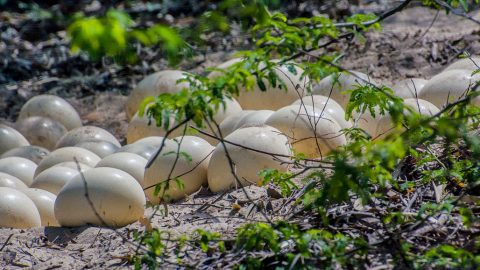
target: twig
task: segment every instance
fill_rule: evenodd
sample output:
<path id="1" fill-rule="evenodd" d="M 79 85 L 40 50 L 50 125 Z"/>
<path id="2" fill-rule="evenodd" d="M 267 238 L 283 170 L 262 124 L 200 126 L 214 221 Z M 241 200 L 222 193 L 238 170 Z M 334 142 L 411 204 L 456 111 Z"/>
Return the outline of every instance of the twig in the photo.
<path id="1" fill-rule="evenodd" d="M 449 218 L 450 217 L 446 214 L 442 214 L 436 219 L 435 219 L 433 224 L 427 224 L 412 232 L 412 235 L 417 237 L 423 235 L 432 231 L 440 226 L 444 225 L 445 223 Z"/>
<path id="2" fill-rule="evenodd" d="M 411 47 L 415 46 L 418 42 L 425 37 L 425 36 L 430 30 L 433 26 L 437 19 L 439 14 L 440 14 L 440 10 L 437 10 L 434 17 L 431 22 L 427 29 L 424 32 L 421 36 L 419 36 L 411 46 Z M 413 84 L 413 79 L 412 82 Z"/>
<path id="3" fill-rule="evenodd" d="M 448 4 L 444 1 L 438 0 L 434 0 L 435 2 L 436 3 L 441 6 L 455 15 L 462 17 L 475 23 L 480 25 L 480 20 L 475 19 L 474 17 L 470 16 L 465 12 L 462 12 L 454 8 Z"/>
<path id="4" fill-rule="evenodd" d="M 168 130 L 167 131 L 165 135 L 164 140 L 162 140 L 162 142 L 159 148 L 155 153 L 150 159 L 146 165 L 146 168 L 148 168 L 152 165 L 154 161 L 158 156 L 165 146 L 165 143 L 169 135 L 171 134 L 177 129 L 192 119 L 187 118 L 172 128 Z"/>
<path id="5" fill-rule="evenodd" d="M 362 23 L 363 26 L 367 27 L 380 22 L 403 10 L 405 8 L 413 1 L 411 0 L 407 0 L 402 2 L 397 6 L 385 12 L 380 15 L 375 19 L 367 22 Z M 357 25 L 354 23 L 336 23 L 338 24 L 333 24 L 337 27 L 354 27 Z"/>
<path id="6" fill-rule="evenodd" d="M 193 126 L 191 126 L 194 130 L 198 131 L 201 134 L 214 139 L 218 140 L 218 141 L 230 144 L 234 146 L 240 147 L 244 149 L 263 154 L 270 155 L 276 157 L 281 157 L 291 159 L 296 158 L 293 156 L 275 153 L 264 151 L 246 146 L 232 142 L 221 137 L 216 136 L 197 128 Z M 323 160 L 317 159 L 304 159 L 305 161 L 328 164 L 329 162 Z"/>
<path id="7" fill-rule="evenodd" d="M 423 190 L 424 189 L 420 188 L 419 189 L 418 188 L 408 202 L 406 206 L 402 212 L 409 212 L 413 204 L 416 200 L 421 192 L 423 192 Z"/>
<path id="8" fill-rule="evenodd" d="M 101 216 L 100 216 L 96 210 L 94 205 L 89 195 L 88 189 L 88 185 L 84 175 L 81 169 L 80 164 L 76 157 L 73 157 L 74 162 L 76 163 L 77 169 L 79 173 L 83 183 L 84 187 L 84 195 L 90 207 L 94 213 L 94 214 L 98 219 L 102 225 L 103 226 L 108 227 L 108 226 Z"/>
<path id="9" fill-rule="evenodd" d="M 3 250 L 6 246 L 10 240 L 13 236 L 15 234 L 10 234 L 6 240 L 3 244 L 1 248 L 0 246 L 0 252 L 3 251 Z"/>

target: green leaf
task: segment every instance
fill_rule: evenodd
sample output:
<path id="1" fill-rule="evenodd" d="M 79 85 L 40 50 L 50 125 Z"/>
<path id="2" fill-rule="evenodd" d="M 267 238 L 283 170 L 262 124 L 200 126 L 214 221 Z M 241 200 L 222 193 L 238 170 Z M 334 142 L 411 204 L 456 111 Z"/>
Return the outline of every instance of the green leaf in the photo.
<path id="1" fill-rule="evenodd" d="M 267 89 L 265 83 L 264 84 L 263 80 L 259 80 L 257 75 L 257 84 L 259 87 L 261 91 L 266 91 Z"/>

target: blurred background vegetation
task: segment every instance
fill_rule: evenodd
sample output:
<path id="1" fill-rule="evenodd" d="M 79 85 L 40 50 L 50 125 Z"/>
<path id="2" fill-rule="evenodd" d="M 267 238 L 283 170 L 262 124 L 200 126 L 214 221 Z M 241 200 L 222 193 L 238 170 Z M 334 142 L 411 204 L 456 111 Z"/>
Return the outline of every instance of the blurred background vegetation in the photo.
<path id="1" fill-rule="evenodd" d="M 174 67 L 184 59 L 196 54 L 204 54 L 209 52 L 209 48 L 220 42 L 221 38 L 229 35 L 242 36 L 243 32 L 256 24 L 260 25 L 268 20 L 270 12 L 280 11 L 289 18 L 300 17 L 325 16 L 338 22 L 355 12 L 362 13 L 374 12 L 376 10 L 362 10 L 362 4 L 368 3 L 370 8 L 375 2 L 379 12 L 392 1 L 380 0 L 373 1 L 361 0 L 320 1 L 304 0 L 293 1 L 281 0 L 222 0 L 200 1 L 189 0 L 137 1 L 94 1 L 90 0 L 72 1 L 22 1 L 0 0 L 0 8 L 6 11 L 26 14 L 29 20 L 25 21 L 21 28 L 25 40 L 33 41 L 44 38 L 51 33 L 66 29 L 73 54 L 82 51 L 88 54 L 93 61 L 97 61 L 106 56 L 121 64 L 132 64 L 138 61 L 138 46 L 152 47 Z M 449 5 L 466 8 L 470 1 L 460 0 L 448 0 Z M 251 42 L 251 36 L 245 38 L 244 44 L 237 44 L 237 49 L 246 49 Z M 435 0 L 418 1 L 417 5 L 437 5 Z"/>
<path id="2" fill-rule="evenodd" d="M 97 61 L 106 55 L 123 64 L 136 62 L 138 46 L 149 46 L 158 49 L 159 53 L 166 57 L 171 65 L 176 65 L 183 59 L 194 54 L 205 53 L 210 45 L 217 43 L 220 37 L 233 33 L 238 35 L 256 23 L 260 24 L 268 18 L 269 12 L 279 10 L 290 17 L 311 16 L 322 14 L 335 18 L 351 15 L 350 4 L 359 4 L 359 1 L 307 1 L 265 0 L 237 0 L 203 1 L 184 0 L 176 1 L 166 0 L 160 1 L 23 1 L 0 0 L 0 8 L 6 11 L 27 14 L 29 20 L 22 27 L 24 39 L 32 41 L 44 38 L 50 34 L 66 28 L 70 39 L 72 52 L 85 51 L 92 60 Z M 246 44 L 250 41 L 245 39 Z"/>

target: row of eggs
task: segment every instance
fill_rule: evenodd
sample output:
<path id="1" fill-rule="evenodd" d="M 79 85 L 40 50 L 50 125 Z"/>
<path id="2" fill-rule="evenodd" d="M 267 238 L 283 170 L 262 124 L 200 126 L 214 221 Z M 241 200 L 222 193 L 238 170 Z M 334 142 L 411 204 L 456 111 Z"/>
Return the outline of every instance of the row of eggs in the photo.
<path id="1" fill-rule="evenodd" d="M 222 147 L 213 147 L 206 140 L 193 136 L 183 136 L 173 139 L 167 139 L 160 137 L 147 137 L 132 144 L 119 148 L 102 158 L 91 151 L 75 146 L 67 146 L 56 149 L 42 158 L 32 152 L 38 153 L 38 146 L 21 146 L 6 152 L 0 160 L 0 221 L 0 227 L 21 228 L 43 226 L 78 226 L 90 224 L 113 226 L 123 226 L 136 221 L 143 216 L 147 199 L 153 204 L 158 204 L 161 199 L 168 201 L 181 199 L 208 184 L 212 191 L 219 191 L 234 187 L 238 184 L 231 174 L 229 164 L 224 161 L 225 152 Z M 248 185 L 259 181 L 256 172 L 264 168 L 275 168 L 286 170 L 286 165 L 260 152 L 247 150 L 237 145 L 246 145 L 259 151 L 277 153 L 281 159 L 291 155 L 287 137 L 277 135 L 281 132 L 271 127 L 251 127 L 238 130 L 227 137 L 232 143 L 227 148 L 239 171 L 238 175 L 242 180 L 242 185 Z M 164 148 L 149 168 L 145 169 L 147 162 L 146 157 L 152 157 L 162 143 Z M 169 189 L 160 188 L 159 193 L 155 194 L 155 186 L 160 183 L 170 183 Z M 25 157 L 9 156 L 11 152 L 28 153 Z M 95 141 L 99 146 L 111 143 L 104 141 Z M 180 179 L 184 186 L 177 185 L 175 179 Z M 177 153 L 189 153 L 187 158 Z M 32 160 L 26 159 L 28 155 Z M 33 161 L 37 159 L 38 164 Z"/>
<path id="2" fill-rule="evenodd" d="M 265 124 L 279 129 L 289 137 L 295 151 L 304 153 L 311 157 L 317 157 L 328 153 L 329 149 L 345 143 L 345 139 L 339 130 L 352 127 L 353 123 L 345 119 L 345 110 L 351 95 L 345 92 L 352 89 L 357 85 L 364 85 L 368 82 L 373 85 L 381 86 L 363 73 L 355 71 L 339 73 L 338 79 L 332 75 L 323 79 L 317 84 L 312 84 L 308 77 L 302 75 L 303 71 L 297 65 L 293 74 L 289 63 L 275 67 L 276 75 L 285 83 L 286 89 L 271 86 L 266 82 L 267 91 L 261 91 L 257 85 L 250 91 L 240 88 L 240 94 L 231 99 L 225 99 L 226 106 L 220 109 L 212 119 L 221 125 L 219 129 L 203 130 L 211 135 L 224 136 L 241 127 Z M 392 88 L 397 96 L 404 98 L 406 104 L 423 115 L 434 115 L 447 104 L 465 96 L 467 92 L 472 90 L 480 75 L 472 75 L 473 71 L 478 69 L 477 62 L 480 62 L 480 58 L 474 57 L 457 61 L 429 80 L 417 78 L 407 79 L 396 83 Z M 190 85 L 185 81 L 177 84 L 177 81 L 186 77 L 187 73 L 176 70 L 165 70 L 150 75 L 143 79 L 131 93 L 127 102 L 126 111 L 130 120 L 126 137 L 128 143 L 132 143 L 145 136 L 163 136 L 167 133 L 164 129 L 151 125 L 147 116 L 140 117 L 136 111 L 141 102 L 148 96 L 157 96 L 163 93 L 175 93 Z M 392 127 L 389 115 L 372 115 L 367 112 L 360 115 L 354 113 L 357 127 L 363 129 L 374 138 L 385 137 Z M 312 147 L 305 140 L 313 135 L 321 140 L 320 147 Z M 242 59 L 234 58 L 217 67 L 223 69 L 239 63 Z M 199 136 L 214 144 L 219 142 L 211 136 L 200 134 Z M 173 137 L 181 135 L 183 128 L 179 128 L 170 135 Z M 221 72 L 215 71 L 209 74 L 210 79 L 219 76 Z M 480 97 L 472 99 L 474 103 L 480 103 Z M 313 89 L 311 95 L 306 89 Z M 336 138 L 333 143 L 329 138 Z"/>

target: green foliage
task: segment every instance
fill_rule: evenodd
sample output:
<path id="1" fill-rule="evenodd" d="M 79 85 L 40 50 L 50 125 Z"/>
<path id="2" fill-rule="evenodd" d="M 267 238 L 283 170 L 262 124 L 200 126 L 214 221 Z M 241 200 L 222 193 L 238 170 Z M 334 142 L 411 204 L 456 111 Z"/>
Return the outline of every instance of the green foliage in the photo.
<path id="1" fill-rule="evenodd" d="M 166 245 L 162 239 L 162 232 L 157 230 L 153 230 L 153 231 L 146 234 L 142 236 L 139 234 L 136 235 L 136 240 L 139 241 L 139 244 L 145 247 L 148 252 L 141 256 L 135 257 L 133 258 L 133 262 L 135 266 L 135 269 L 141 269 L 142 265 L 149 267 L 149 269 L 155 269 L 161 267 L 161 263 L 158 262 L 156 258 L 160 257 L 164 255 Z"/>
<path id="2" fill-rule="evenodd" d="M 431 249 L 426 252 L 422 256 L 418 256 L 416 263 L 416 269 L 423 269 L 426 267 L 434 269 L 478 269 L 480 266 L 480 256 L 478 252 L 480 251 L 480 243 L 479 239 L 475 239 L 475 251 L 473 252 L 460 248 L 450 245 L 441 245 L 437 247 Z"/>
<path id="3" fill-rule="evenodd" d="M 319 267 L 323 269 L 337 269 L 340 267 L 350 267 L 359 266 L 356 258 L 347 256 L 348 251 L 356 249 L 357 254 L 363 254 L 367 245 L 365 241 L 361 238 L 353 239 L 340 233 L 334 234 L 327 231 L 314 229 L 302 231 L 295 225 L 284 222 L 279 222 L 272 225 L 264 223 L 247 224 L 239 230 L 236 243 L 236 250 L 255 251 L 270 251 L 274 254 L 269 259 L 251 258 L 245 261 L 245 264 L 240 265 L 238 269 L 260 269 L 267 266 L 270 261 L 276 261 L 280 262 L 277 267 L 283 269 L 318 269 Z M 318 247 L 319 251 L 315 251 Z"/>
<path id="4" fill-rule="evenodd" d="M 237 21 L 242 25 L 244 29 L 248 29 L 250 27 L 255 24 L 261 24 L 265 22 L 270 15 L 268 9 L 269 8 L 279 8 L 279 0 L 226 0 L 221 2 L 218 6 L 213 12 L 219 17 L 223 17 L 223 20 L 228 21 Z"/>
<path id="5" fill-rule="evenodd" d="M 169 60 L 170 64 L 177 64 L 181 59 L 182 54 L 188 55 L 187 49 L 186 45 L 184 41 L 174 28 L 169 27 L 164 25 L 155 25 L 143 30 L 136 29 L 131 31 L 130 36 L 142 43 L 145 46 L 149 46 L 160 45 Z"/>
<path id="6" fill-rule="evenodd" d="M 480 2 L 477 0 L 448 0 L 444 1 L 426 0 L 422 0 L 423 5 L 431 7 L 438 9 L 444 8 L 447 13 L 451 12 L 450 8 L 456 9 L 456 8 L 460 7 L 465 11 L 469 11 L 469 5 L 477 4 Z"/>
<path id="7" fill-rule="evenodd" d="M 185 236 L 175 240 L 166 232 L 155 229 L 142 238 L 137 235 L 138 240 L 145 248 L 144 254 L 132 258 L 136 269 L 141 269 L 142 265 L 154 270 L 171 261 L 166 253 L 170 248 L 168 242 L 175 242 L 179 243 L 174 248 L 174 253 L 177 258 L 183 257 L 186 253 L 196 251 L 204 253 L 208 256 L 214 252 L 234 252 L 261 251 L 268 252 L 269 258 L 250 257 L 237 267 L 240 269 L 259 269 L 267 266 L 269 262 L 277 260 L 282 263 L 277 266 L 289 269 L 316 269 L 320 266 L 324 269 L 338 269 L 338 267 L 352 267 L 360 265 L 357 257 L 348 256 L 349 251 L 354 250 L 363 256 L 368 246 L 362 238 L 354 239 L 340 233 L 333 234 L 325 230 L 312 229 L 303 231 L 296 225 L 283 222 L 279 222 L 274 224 L 258 223 L 244 225 L 238 229 L 236 241 L 231 245 L 227 246 L 218 233 L 197 229 L 191 238 Z M 178 260 L 177 264 L 182 265 L 182 261 Z"/>
<path id="8" fill-rule="evenodd" d="M 210 253 L 217 250 L 220 252 L 225 252 L 225 245 L 224 241 L 221 240 L 221 236 L 220 233 L 216 232 L 211 232 L 199 229 L 198 228 L 195 232 L 196 236 L 196 244 L 198 244 L 202 251 L 206 253 Z"/>
<path id="9" fill-rule="evenodd" d="M 362 30 L 365 31 L 370 27 L 376 30 L 381 30 L 381 26 L 380 23 L 376 22 L 377 16 L 373 14 L 355 14 L 350 17 L 346 19 L 346 22 L 353 23 L 357 28 Z"/>
<path id="10" fill-rule="evenodd" d="M 352 194 L 356 194 L 361 198 L 364 203 L 368 202 L 372 195 L 374 185 L 378 185 L 395 184 L 392 173 L 399 161 L 407 155 L 407 147 L 401 137 L 393 141 L 386 141 L 372 142 L 363 140 L 350 143 L 343 150 L 335 151 L 326 160 L 332 164 L 331 170 L 325 171 L 317 171 L 310 174 L 304 179 L 318 179 L 318 186 L 311 187 L 305 194 L 304 199 L 305 208 L 322 208 L 331 204 L 348 200 Z"/>
<path id="11" fill-rule="evenodd" d="M 52 11 L 45 9 L 41 8 L 37 3 L 34 3 L 28 4 L 20 2 L 19 4 L 18 2 L 18 7 L 21 9 L 27 10 L 27 14 L 28 18 L 34 21 L 40 21 L 54 18 L 54 14 Z M 0 7 L 2 4 L 0 0 L 0 2 Z"/>
<path id="12" fill-rule="evenodd" d="M 240 230 L 236 242 L 236 246 L 240 249 L 244 249 L 249 251 L 256 250 L 271 250 L 277 253 L 280 249 L 279 244 L 279 237 L 278 232 L 273 229 L 269 224 L 261 223 L 255 223 L 251 224 L 248 224 Z"/>
<path id="13" fill-rule="evenodd" d="M 81 14 L 77 14 L 75 20 L 68 28 L 68 34 L 71 39 L 71 48 L 73 52 L 86 51 L 93 60 L 98 60 L 104 56 L 111 57 L 120 62 L 133 63 L 137 58 L 134 48 L 134 42 L 139 42 L 147 46 L 160 45 L 169 60 L 171 64 L 177 64 L 181 59 L 182 55 L 186 54 L 186 45 L 175 29 L 162 25 L 154 25 L 146 29 L 134 29 L 135 23 L 127 13 L 117 10 L 109 10 L 104 17 L 85 17 Z"/>
<path id="14" fill-rule="evenodd" d="M 255 40 L 255 45 L 268 51 L 275 51 L 283 55 L 293 54 L 301 50 L 307 50 L 317 45 L 320 39 L 326 36 L 333 37 L 338 37 L 338 31 L 331 20 L 326 17 L 298 18 L 290 21 L 281 13 L 274 13 L 265 23 L 256 25 L 252 30 L 254 35 L 261 37 Z M 317 25 L 317 24 L 322 26 L 318 28 L 308 26 L 311 25 Z"/>
<path id="15" fill-rule="evenodd" d="M 246 30 L 254 23 L 264 24 L 271 17 L 267 7 L 278 7 L 278 1 L 235 0 L 224 0 L 215 9 L 208 11 L 201 15 L 194 25 L 179 29 L 170 26 L 158 24 L 144 28 L 137 27 L 129 14 L 119 10 L 110 9 L 103 17 L 85 17 L 81 14 L 76 14 L 72 23 L 68 28 L 68 33 L 71 40 L 71 47 L 73 52 L 85 51 L 95 61 L 105 56 L 110 57 L 121 63 L 132 63 L 137 60 L 135 44 L 139 43 L 146 47 L 158 46 L 165 55 L 171 65 L 175 65 L 192 54 L 192 47 L 183 40 L 187 39 L 201 46 L 205 45 L 209 38 L 207 34 L 216 32 L 227 33 L 230 29 L 231 22 L 239 22 Z"/>
<path id="16" fill-rule="evenodd" d="M 269 183 L 272 183 L 276 185 L 281 188 L 282 195 L 287 196 L 291 195 L 292 191 L 299 188 L 293 181 L 293 179 L 296 175 L 290 172 L 282 172 L 278 170 L 274 169 L 266 169 L 258 173 L 262 179 L 261 185 L 265 185 Z"/>
<path id="17" fill-rule="evenodd" d="M 399 122 L 404 112 L 403 101 L 402 99 L 394 95 L 392 90 L 385 86 L 377 87 L 368 83 L 365 85 L 359 85 L 354 89 L 345 91 L 350 94 L 350 101 L 347 105 L 345 112 L 346 114 L 346 118 L 352 118 L 352 113 L 355 111 L 361 114 L 368 112 L 373 116 L 389 114 L 395 122 Z"/>

